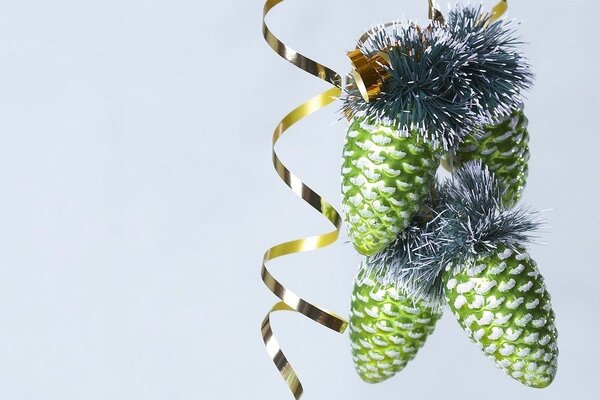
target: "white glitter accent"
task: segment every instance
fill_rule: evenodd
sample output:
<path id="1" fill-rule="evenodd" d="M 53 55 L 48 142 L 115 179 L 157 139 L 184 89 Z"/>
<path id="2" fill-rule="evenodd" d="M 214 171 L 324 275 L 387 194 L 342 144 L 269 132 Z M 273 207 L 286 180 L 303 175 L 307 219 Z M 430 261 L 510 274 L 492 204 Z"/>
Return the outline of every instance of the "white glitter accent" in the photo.
<path id="1" fill-rule="evenodd" d="M 539 344 L 545 346 L 543 345 L 547 345 L 550 342 L 551 338 L 549 335 L 545 335 L 544 337 L 539 340 Z"/>
<path id="2" fill-rule="evenodd" d="M 365 331 L 369 333 L 376 333 L 376 329 L 372 326 L 368 324 L 361 323 L 361 328 Z"/>
<path id="3" fill-rule="evenodd" d="M 492 275 L 496 275 L 501 273 L 505 270 L 507 266 L 506 262 L 501 262 L 499 265 L 490 269 L 490 274 Z"/>
<path id="4" fill-rule="evenodd" d="M 516 285 L 516 281 L 514 279 L 510 279 L 508 282 L 504 282 L 500 284 L 498 288 L 501 292 L 505 292 L 511 289 Z"/>
<path id="5" fill-rule="evenodd" d="M 498 283 L 494 280 L 490 280 L 492 281 L 483 281 L 478 283 L 475 288 L 475 292 L 478 294 L 484 294 L 486 293 L 494 287 Z"/>
<path id="6" fill-rule="evenodd" d="M 536 298 L 530 302 L 526 303 L 526 308 L 529 309 L 533 309 L 537 307 L 539 305 L 540 301 L 540 300 Z"/>
<path id="7" fill-rule="evenodd" d="M 532 314 L 526 314 L 521 318 L 516 320 L 515 323 L 517 326 L 521 327 L 525 327 L 533 318 Z"/>
<path id="8" fill-rule="evenodd" d="M 491 344 L 484 348 L 484 351 L 488 354 L 494 354 L 497 349 L 497 345 L 494 343 Z"/>
<path id="9" fill-rule="evenodd" d="M 539 318 L 541 319 L 533 320 L 532 323 L 534 327 L 540 328 L 547 324 L 547 320 L 544 318 Z"/>
<path id="10" fill-rule="evenodd" d="M 513 364 L 513 368 L 518 371 L 519 370 L 521 370 L 524 366 L 525 365 L 524 362 L 520 360 Z"/>
<path id="11" fill-rule="evenodd" d="M 467 269 L 467 274 L 469 277 L 473 277 L 480 274 L 481 272 L 485 270 L 487 266 L 485 264 L 481 264 L 479 265 L 473 266 Z"/>
<path id="12" fill-rule="evenodd" d="M 373 351 L 369 351 L 369 353 L 368 353 L 371 358 L 376 361 L 380 361 L 385 359 L 385 356 L 377 352 Z"/>
<path id="13" fill-rule="evenodd" d="M 372 134 L 371 139 L 375 144 L 380 145 L 386 145 L 390 143 L 391 142 L 391 138 L 386 136 L 380 135 L 373 135 Z"/>
<path id="14" fill-rule="evenodd" d="M 415 315 L 414 314 L 419 314 L 419 309 L 414 307 L 404 306 L 406 305 L 400 305 L 400 308 L 407 313 Z"/>
<path id="15" fill-rule="evenodd" d="M 390 341 L 395 344 L 397 345 L 402 344 L 404 344 L 406 341 L 403 337 L 399 336 L 390 336 Z"/>
<path id="16" fill-rule="evenodd" d="M 502 325 L 508 322 L 512 316 L 512 314 L 505 315 L 498 313 L 496 318 L 495 318 L 494 322 L 499 325 Z"/>
<path id="17" fill-rule="evenodd" d="M 381 302 L 384 300 L 385 296 L 385 291 L 381 290 L 377 291 L 371 291 L 369 294 L 370 298 L 377 302 Z"/>
<path id="18" fill-rule="evenodd" d="M 489 308 L 494 309 L 499 307 L 505 300 L 505 297 L 497 298 L 495 296 L 491 296 L 487 298 L 487 308 Z"/>
<path id="19" fill-rule="evenodd" d="M 453 278 L 452 278 L 448 280 L 446 287 L 450 290 L 457 286 L 457 280 Z"/>
<path id="20" fill-rule="evenodd" d="M 414 339 L 417 339 L 422 337 L 426 334 L 423 333 L 410 331 L 410 332 L 407 333 L 408 336 Z"/>
<path id="21" fill-rule="evenodd" d="M 385 370 L 381 372 L 385 374 L 387 373 L 390 371 L 384 371 L 391 368 L 392 366 L 392 364 L 388 362 L 386 363 L 378 362 L 377 364 L 378 368 L 383 369 L 381 370 Z"/>
<path id="22" fill-rule="evenodd" d="M 507 331 L 504 336 L 505 336 L 506 339 L 510 341 L 514 341 L 518 339 L 521 335 L 523 331 L 522 329 L 519 329 L 515 330 L 507 330 Z"/>
<path id="23" fill-rule="evenodd" d="M 521 292 L 526 292 L 530 290 L 533 286 L 533 282 L 531 281 L 529 281 L 529 282 L 519 287 L 518 290 Z"/>
<path id="24" fill-rule="evenodd" d="M 476 282 L 472 281 L 468 281 L 464 283 L 462 283 L 457 285 L 456 290 L 459 294 L 467 293 L 468 292 L 472 291 L 476 284 Z"/>
<path id="25" fill-rule="evenodd" d="M 539 336 L 539 333 L 535 332 L 528 335 L 523 338 L 524 343 L 528 344 L 532 344 L 536 342 Z"/>
<path id="26" fill-rule="evenodd" d="M 471 309 L 481 308 L 485 303 L 485 301 L 484 297 L 480 295 L 476 295 L 472 303 L 471 303 L 467 306 Z"/>
<path id="27" fill-rule="evenodd" d="M 512 310 L 513 310 L 519 307 L 524 301 L 525 300 L 524 297 L 520 297 L 511 302 L 507 303 L 507 307 Z"/>
<path id="28" fill-rule="evenodd" d="M 503 260 L 504 260 L 510 257 L 513 253 L 513 251 L 507 248 L 501 253 L 497 254 L 500 259 Z"/>
<path id="29" fill-rule="evenodd" d="M 479 329 L 473 333 L 473 338 L 478 341 L 485 335 L 485 330 L 483 329 Z"/>
<path id="30" fill-rule="evenodd" d="M 504 332 L 502 328 L 496 327 L 492 327 L 492 331 L 491 334 L 488 335 L 488 339 L 492 340 L 496 340 L 500 338 L 503 334 Z"/>
<path id="31" fill-rule="evenodd" d="M 460 309 L 461 308 L 467 303 L 467 299 L 462 295 L 458 295 L 454 302 L 454 306 L 456 309 Z"/>
<path id="32" fill-rule="evenodd" d="M 379 318 L 380 315 L 377 307 L 373 307 L 372 309 L 366 308 L 364 309 L 365 313 L 371 317 L 372 318 Z"/>
<path id="33" fill-rule="evenodd" d="M 504 356 L 509 356 L 513 354 L 515 349 L 515 348 L 513 345 L 505 344 L 499 349 L 499 353 Z"/>
<path id="34" fill-rule="evenodd" d="M 378 345 L 384 347 L 382 346 L 387 346 L 388 344 L 385 340 L 381 339 L 376 336 L 373 336 L 372 339 L 374 343 Z"/>
<path id="35" fill-rule="evenodd" d="M 525 357 L 531 353 L 531 348 L 527 347 L 524 347 L 518 350 L 517 354 L 520 357 Z"/>
<path id="36" fill-rule="evenodd" d="M 404 330 L 410 330 L 414 329 L 414 324 L 412 323 L 403 323 L 396 321 L 393 323 L 398 327 Z"/>
<path id="37" fill-rule="evenodd" d="M 494 319 L 494 315 L 492 312 L 488 311 L 484 311 L 482 316 L 478 322 L 479 324 L 483 326 L 491 324 L 491 323 Z"/>
<path id="38" fill-rule="evenodd" d="M 517 275 L 521 273 L 525 268 L 525 266 L 521 264 L 518 265 L 518 266 L 510 270 L 509 273 L 511 275 Z"/>
<path id="39" fill-rule="evenodd" d="M 471 314 L 464 320 L 464 323 L 466 327 L 470 327 L 477 319 L 475 315 Z"/>
<path id="40" fill-rule="evenodd" d="M 402 354 L 398 351 L 393 349 L 388 349 L 390 350 L 386 350 L 385 353 L 387 356 L 393 359 L 398 357 Z"/>
<path id="41" fill-rule="evenodd" d="M 376 324 L 377 329 L 378 329 L 385 332 L 393 332 L 394 329 L 390 326 L 385 325 L 383 322 L 384 321 L 378 321 Z"/>

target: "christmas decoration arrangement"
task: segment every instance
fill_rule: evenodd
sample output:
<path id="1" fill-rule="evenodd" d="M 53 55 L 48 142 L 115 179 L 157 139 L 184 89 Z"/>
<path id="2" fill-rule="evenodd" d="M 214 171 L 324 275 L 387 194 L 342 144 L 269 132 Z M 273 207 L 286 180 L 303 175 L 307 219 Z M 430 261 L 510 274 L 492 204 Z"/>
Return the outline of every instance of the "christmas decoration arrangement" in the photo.
<path id="1" fill-rule="evenodd" d="M 429 0 L 429 21 L 421 25 L 414 21 L 397 21 L 374 26 L 359 39 L 355 49 L 348 53 L 352 72 L 343 80 L 341 75 L 284 45 L 263 23 L 263 35 L 274 51 L 298 67 L 332 84 L 333 88 L 300 105 L 280 122 L 273 137 L 273 147 L 287 129 L 303 118 L 339 99 L 342 118 L 349 122 L 342 154 L 341 181 L 342 209 L 341 214 L 284 166 L 273 149 L 274 167 L 284 182 L 299 196 L 330 221 L 336 229 L 325 234 L 283 243 L 269 249 L 263 258 L 262 279 L 270 290 L 281 299 L 263 321 L 262 333 L 267 350 L 296 399 L 304 389 L 273 335 L 269 316 L 276 311 L 296 311 L 341 334 L 349 326 L 352 357 L 359 377 L 367 383 L 379 383 L 401 372 L 425 344 L 445 310 L 449 310 L 470 339 L 505 374 L 528 387 L 546 388 L 556 376 L 558 352 L 555 318 L 543 277 L 528 250 L 542 224 L 538 212 L 520 203 L 528 174 L 529 140 L 524 93 L 532 87 L 534 78 L 516 31 L 516 23 L 503 17 L 508 5 L 504 0 L 487 12 L 482 5 L 460 3 L 451 7 L 446 16 Z M 353 284 L 349 321 L 307 301 L 290 291 L 269 272 L 265 263 L 280 256 L 321 248 L 337 241 L 343 221 L 353 247 L 364 257 Z M 265 3 L 264 16 L 283 0 L 272 0 Z M 440 167 L 450 172 L 446 178 L 439 176 Z"/>

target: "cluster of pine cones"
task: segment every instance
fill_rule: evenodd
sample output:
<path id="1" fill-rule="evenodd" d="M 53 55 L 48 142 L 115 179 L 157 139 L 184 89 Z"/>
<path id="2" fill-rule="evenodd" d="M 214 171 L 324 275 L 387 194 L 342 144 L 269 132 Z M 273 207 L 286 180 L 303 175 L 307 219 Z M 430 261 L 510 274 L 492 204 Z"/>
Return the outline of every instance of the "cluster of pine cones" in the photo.
<path id="1" fill-rule="evenodd" d="M 452 141 L 435 140 L 435 109 L 424 115 L 424 123 L 417 127 L 359 113 L 353 113 L 343 152 L 342 179 L 343 210 L 350 240 L 358 252 L 366 256 L 355 279 L 350 316 L 350 334 L 353 358 L 357 372 L 365 382 L 376 383 L 391 377 L 404 368 L 424 344 L 447 306 L 469 337 L 494 363 L 511 377 L 530 387 L 543 388 L 552 382 L 556 374 L 558 351 L 554 315 L 543 277 L 526 250 L 532 232 L 539 224 L 530 210 L 517 205 L 526 182 L 529 156 L 527 121 L 520 101 L 515 100 L 526 86 L 526 79 L 495 85 L 495 66 L 481 66 L 489 75 L 489 91 L 478 96 L 473 107 L 481 112 L 480 124 L 463 133 L 456 129 L 450 131 Z M 460 5 L 451 15 L 460 31 L 457 49 L 462 41 L 468 44 L 488 41 L 489 49 L 509 69 L 509 55 L 521 64 L 512 72 L 524 77 L 522 56 L 513 50 L 507 21 L 482 25 L 485 16 L 480 9 Z M 419 85 L 419 70 L 415 72 L 415 80 L 403 81 L 394 72 L 398 57 L 423 59 L 418 53 L 387 48 L 392 60 L 387 66 L 392 77 L 387 90 L 404 97 L 408 91 L 424 93 L 402 85 Z M 366 107 L 355 93 L 349 93 L 346 102 L 350 109 L 374 110 L 390 106 L 390 97 L 378 104 L 376 99 Z M 459 78 L 471 83 L 469 71 L 478 69 L 473 57 L 467 67 L 452 59 L 461 68 Z M 441 163 L 451 170 L 452 176 L 442 183 L 435 176 Z M 423 98 L 403 99 L 404 109 L 414 113 L 410 106 L 421 107 Z M 377 40 L 387 45 L 392 42 L 403 47 L 397 29 L 385 35 L 395 35 L 393 40 L 381 40 L 382 29 Z M 507 40 L 501 43 L 493 42 L 499 38 Z M 452 146 L 439 145 L 452 142 Z"/>

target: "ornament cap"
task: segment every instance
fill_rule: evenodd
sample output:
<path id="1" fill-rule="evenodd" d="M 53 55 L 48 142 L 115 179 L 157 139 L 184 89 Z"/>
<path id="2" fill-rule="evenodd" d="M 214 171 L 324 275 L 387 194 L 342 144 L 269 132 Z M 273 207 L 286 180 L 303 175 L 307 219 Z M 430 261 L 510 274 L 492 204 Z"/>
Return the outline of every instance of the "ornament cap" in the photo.
<path id="1" fill-rule="evenodd" d="M 386 54 L 379 52 L 368 58 L 359 48 L 351 51 L 347 54 L 351 61 L 353 67 L 352 74 L 356 85 L 365 101 L 369 102 L 381 94 L 381 90 L 384 82 L 390 76 L 385 66 L 389 65 L 389 59 Z"/>

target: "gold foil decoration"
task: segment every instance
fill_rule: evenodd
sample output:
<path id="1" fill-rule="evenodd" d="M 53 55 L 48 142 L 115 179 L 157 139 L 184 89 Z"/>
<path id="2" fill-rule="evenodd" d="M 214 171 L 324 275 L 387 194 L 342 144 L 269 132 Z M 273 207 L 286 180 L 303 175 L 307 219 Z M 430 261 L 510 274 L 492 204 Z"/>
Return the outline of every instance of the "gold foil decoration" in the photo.
<path id="1" fill-rule="evenodd" d="M 379 96 L 384 82 L 389 77 L 389 73 L 386 68 L 390 61 L 384 53 L 378 53 L 369 58 L 358 48 L 347 53 L 351 61 L 352 65 L 352 76 L 357 87 L 363 98 L 367 103 Z"/>
<path id="2" fill-rule="evenodd" d="M 429 6 L 429 18 L 433 21 L 444 22 L 444 18 L 443 15 L 439 9 L 439 6 L 437 5 L 437 1 L 433 0 L 428 0 Z"/>
<path id="3" fill-rule="evenodd" d="M 295 398 L 299 399 L 303 392 L 303 388 L 293 368 L 284 354 L 272 331 L 271 322 L 271 314 L 278 311 L 295 311 L 336 332 L 343 333 L 347 327 L 347 321 L 341 317 L 319 306 L 314 305 L 303 299 L 287 288 L 274 277 L 266 267 L 267 262 L 276 258 L 287 255 L 314 250 L 327 246 L 335 242 L 338 238 L 341 227 L 341 218 L 338 212 L 327 202 L 286 168 L 278 157 L 274 149 L 275 144 L 287 129 L 297 122 L 329 104 L 337 99 L 341 93 L 340 88 L 333 88 L 307 101 L 288 114 L 276 127 L 273 137 L 273 163 L 278 174 L 285 183 L 300 197 L 329 220 L 334 225 L 335 229 L 325 234 L 289 241 L 272 247 L 264 253 L 261 276 L 264 283 L 281 301 L 273 306 L 263 321 L 261 331 L 267 352 L 278 369 Z"/>
<path id="4" fill-rule="evenodd" d="M 261 271 L 262 280 L 272 293 L 282 300 L 273 306 L 263 321 L 261 331 L 266 350 L 295 398 L 299 399 L 303 392 L 302 384 L 275 337 L 271 325 L 271 316 L 274 312 L 291 311 L 299 313 L 332 330 L 343 333 L 347 326 L 347 320 L 321 307 L 308 302 L 287 288 L 271 274 L 266 265 L 268 261 L 287 255 L 314 250 L 330 245 L 338 239 L 342 223 L 339 213 L 324 199 L 292 173 L 280 160 L 275 150 L 275 146 L 280 137 L 294 124 L 338 99 L 341 94 L 342 80 L 340 75 L 331 69 L 293 50 L 283 43 L 270 31 L 265 22 L 265 18 L 269 11 L 284 0 L 266 0 L 263 12 L 263 37 L 276 53 L 297 67 L 327 82 L 331 83 L 334 87 L 301 104 L 282 119 L 275 129 L 272 141 L 272 155 L 274 167 L 280 177 L 292 191 L 329 220 L 335 229 L 327 233 L 282 243 L 272 247 L 265 252 Z"/>
<path id="5" fill-rule="evenodd" d="M 264 38 L 271 48 L 279 55 L 297 67 L 313 75 L 338 87 L 342 88 L 342 80 L 340 75 L 331 69 L 297 52 L 279 40 L 269 29 L 265 21 L 266 16 L 272 8 L 285 0 L 267 0 L 264 5 L 263 14 L 262 32 Z"/>
<path id="6" fill-rule="evenodd" d="M 490 13 L 489 22 L 490 23 L 492 23 L 496 21 L 506 12 L 508 8 L 508 4 L 507 0 L 501 0 L 497 5 L 493 7 Z"/>

